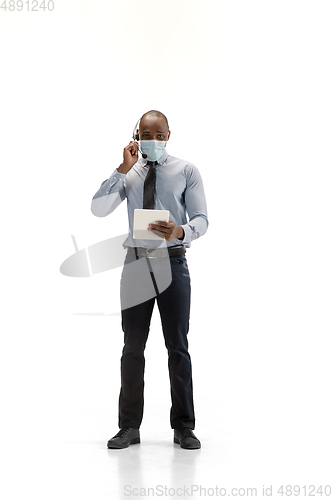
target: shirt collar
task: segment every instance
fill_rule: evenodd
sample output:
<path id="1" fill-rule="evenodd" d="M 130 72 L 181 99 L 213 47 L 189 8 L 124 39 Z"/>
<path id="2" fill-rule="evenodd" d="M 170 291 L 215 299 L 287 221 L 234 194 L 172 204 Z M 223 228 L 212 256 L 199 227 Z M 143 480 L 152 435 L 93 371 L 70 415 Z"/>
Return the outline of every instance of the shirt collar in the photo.
<path id="1" fill-rule="evenodd" d="M 159 165 L 163 165 L 165 162 L 168 156 L 168 154 L 166 150 L 165 150 L 162 156 L 157 160 L 157 164 Z M 142 164 L 143 166 L 147 166 L 147 161 L 149 160 L 141 158 L 143 162 Z"/>

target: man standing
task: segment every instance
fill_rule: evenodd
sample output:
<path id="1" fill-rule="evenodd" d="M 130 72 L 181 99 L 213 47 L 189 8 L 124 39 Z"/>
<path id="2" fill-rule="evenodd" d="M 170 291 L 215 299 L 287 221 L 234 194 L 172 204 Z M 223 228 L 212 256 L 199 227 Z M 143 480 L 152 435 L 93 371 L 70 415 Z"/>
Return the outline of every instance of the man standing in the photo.
<path id="1" fill-rule="evenodd" d="M 167 350 L 172 404 L 170 414 L 170 423 L 174 433 L 174 442 L 186 449 L 196 449 L 202 446 L 193 432 L 195 425 L 191 360 L 188 350 L 187 336 L 189 328 L 190 302 L 190 277 L 185 252 L 191 245 L 191 241 L 206 233 L 208 225 L 206 202 L 203 185 L 199 171 L 193 164 L 169 155 L 165 149 L 170 133 L 168 121 L 164 114 L 152 109 L 140 117 L 139 128 L 134 131 L 133 140 L 123 150 L 123 162 L 101 186 L 92 199 L 91 211 L 95 216 L 103 217 L 111 213 L 126 197 L 129 222 L 129 234 L 123 245 L 127 250 L 121 281 L 122 325 L 124 336 L 124 346 L 121 359 L 121 383 L 118 420 L 119 431 L 106 445 L 111 449 L 119 449 L 140 442 L 140 426 L 143 418 L 145 350 L 155 299 L 159 309 L 165 343 Z M 140 208 L 169 210 L 170 218 L 168 222 L 157 221 L 149 226 L 149 230 L 161 239 L 133 239 L 133 228 L 134 210 Z M 167 261 L 171 270 L 170 285 L 161 291 L 158 280 L 159 271 Z M 135 276 L 134 266 L 141 263 L 147 267 L 147 278 Z M 136 289 L 143 298 L 132 305 L 126 298 Z M 139 159 L 139 139 L 143 158 Z M 154 290 L 144 295 L 144 290 L 150 287 Z"/>

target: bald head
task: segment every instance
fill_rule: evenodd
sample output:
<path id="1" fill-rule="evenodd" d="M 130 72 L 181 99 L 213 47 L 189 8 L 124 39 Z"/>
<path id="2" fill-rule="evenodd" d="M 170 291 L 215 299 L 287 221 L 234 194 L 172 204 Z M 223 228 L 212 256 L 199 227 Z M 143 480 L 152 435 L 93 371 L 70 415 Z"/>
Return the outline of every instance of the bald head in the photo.
<path id="1" fill-rule="evenodd" d="M 164 119 L 166 123 L 168 129 L 169 131 L 169 127 L 167 118 L 162 112 L 155 110 L 151 110 L 143 114 L 140 121 L 147 117 L 155 117 Z"/>

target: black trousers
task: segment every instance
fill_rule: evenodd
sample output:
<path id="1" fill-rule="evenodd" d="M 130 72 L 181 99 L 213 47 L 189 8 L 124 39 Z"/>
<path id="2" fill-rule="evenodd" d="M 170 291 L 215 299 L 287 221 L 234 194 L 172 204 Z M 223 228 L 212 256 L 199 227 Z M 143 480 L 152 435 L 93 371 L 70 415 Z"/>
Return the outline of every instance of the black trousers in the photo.
<path id="1" fill-rule="evenodd" d="M 124 334 L 124 344 L 121 360 L 121 386 L 119 398 L 119 415 L 118 424 L 120 428 L 125 427 L 140 428 L 143 416 L 144 400 L 144 373 L 145 363 L 144 352 L 148 336 L 153 309 L 156 301 L 159 309 L 165 343 L 168 353 L 168 364 L 171 393 L 171 401 L 170 420 L 171 428 L 195 428 L 195 420 L 193 399 L 192 368 L 187 339 L 189 327 L 191 285 L 188 267 L 185 255 L 170 257 L 171 275 L 172 279 L 171 284 L 163 291 L 139 304 L 122 310 L 122 326 Z M 127 254 L 121 280 L 121 290 L 138 286 L 138 290 L 148 283 L 152 286 L 152 277 L 148 271 L 148 281 L 142 280 L 138 283 L 133 280 L 133 274 L 126 265 L 136 259 L 132 250 Z"/>

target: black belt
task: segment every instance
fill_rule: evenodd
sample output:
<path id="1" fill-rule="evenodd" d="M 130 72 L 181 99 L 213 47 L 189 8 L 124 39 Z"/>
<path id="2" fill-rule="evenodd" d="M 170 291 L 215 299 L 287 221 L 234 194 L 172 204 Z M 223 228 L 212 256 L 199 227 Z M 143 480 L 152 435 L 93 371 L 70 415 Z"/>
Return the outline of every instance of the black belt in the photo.
<path id="1" fill-rule="evenodd" d="M 178 245 L 176 246 L 160 248 L 149 248 L 137 247 L 131 248 L 133 247 L 128 247 L 128 251 L 135 251 L 137 259 L 140 257 L 154 258 L 158 258 L 170 256 L 171 257 L 185 254 L 187 249 L 182 245 Z"/>

